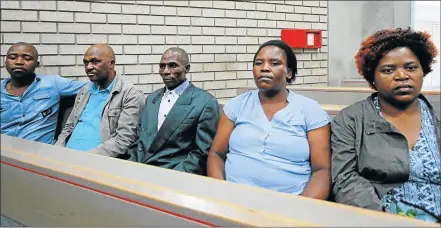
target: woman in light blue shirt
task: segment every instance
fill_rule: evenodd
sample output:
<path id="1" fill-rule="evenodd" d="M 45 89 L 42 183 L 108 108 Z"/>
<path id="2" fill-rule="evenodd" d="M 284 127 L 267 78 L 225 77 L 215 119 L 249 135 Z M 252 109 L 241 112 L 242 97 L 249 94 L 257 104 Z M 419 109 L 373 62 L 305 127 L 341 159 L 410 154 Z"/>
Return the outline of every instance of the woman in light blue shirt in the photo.
<path id="1" fill-rule="evenodd" d="M 208 176 L 220 179 L 264 188 L 277 191 L 320 199 L 327 199 L 330 188 L 330 138 L 329 117 L 316 101 L 287 90 L 286 85 L 296 78 L 297 64 L 295 55 L 287 44 L 279 40 L 271 40 L 261 45 L 254 58 L 253 76 L 258 89 L 253 91 L 242 94 L 228 102 L 223 109 L 217 132 L 208 156 Z"/>

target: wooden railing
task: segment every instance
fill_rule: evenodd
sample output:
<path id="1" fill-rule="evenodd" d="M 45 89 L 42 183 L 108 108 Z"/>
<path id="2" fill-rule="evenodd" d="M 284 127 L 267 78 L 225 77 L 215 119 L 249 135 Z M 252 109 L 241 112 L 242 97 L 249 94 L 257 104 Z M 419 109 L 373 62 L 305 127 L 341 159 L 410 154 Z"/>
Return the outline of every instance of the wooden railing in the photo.
<path id="1" fill-rule="evenodd" d="M 386 227 L 439 227 L 439 224 L 430 224 L 417 220 L 321 200 L 317 200 L 219 180 L 172 170 L 68 149 L 7 136 L 1 134 L 1 213 L 6 216 L 26 226 L 79 226 L 146 227 L 150 226 L 183 227 L 211 227 L 215 226 L 238 227 L 258 226 L 269 227 L 343 226 Z"/>

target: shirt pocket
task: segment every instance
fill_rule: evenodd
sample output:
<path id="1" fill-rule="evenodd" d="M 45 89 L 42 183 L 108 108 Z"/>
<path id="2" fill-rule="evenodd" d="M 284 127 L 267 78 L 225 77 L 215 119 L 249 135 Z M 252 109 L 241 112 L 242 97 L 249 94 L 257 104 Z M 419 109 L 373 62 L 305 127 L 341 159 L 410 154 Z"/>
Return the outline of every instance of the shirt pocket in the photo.
<path id="1" fill-rule="evenodd" d="M 195 124 L 195 117 L 188 117 L 190 118 L 186 118 L 181 124 L 191 124 L 189 125 Z"/>
<path id="2" fill-rule="evenodd" d="M 389 137 L 384 133 L 380 132 L 368 135 L 364 135 L 362 144 L 360 152 L 357 158 L 357 169 L 361 176 L 366 178 L 370 180 L 379 181 L 384 181 L 390 178 L 390 170 L 395 168 L 399 164 L 394 162 L 390 162 L 392 156 L 396 155 L 403 156 L 408 156 L 408 152 L 407 149 L 403 149 L 403 152 L 397 152 L 402 149 L 396 146 L 398 145 L 394 145 L 394 139 Z"/>
<path id="3" fill-rule="evenodd" d="M 9 104 L 1 104 L 0 109 L 1 113 L 4 113 L 10 109 L 11 105 Z"/>
<path id="4" fill-rule="evenodd" d="M 31 104 L 28 106 L 30 107 L 29 111 L 32 112 L 36 113 L 40 113 L 45 110 L 46 110 L 51 107 L 50 102 L 51 95 L 49 92 L 45 92 L 43 93 L 39 93 L 32 96 Z"/>
<path id="5" fill-rule="evenodd" d="M 288 126 L 290 130 L 290 134 L 296 136 L 302 137 L 306 137 L 306 124 L 304 120 L 296 119 L 290 119 L 288 122 Z"/>
<path id="6" fill-rule="evenodd" d="M 12 108 L 11 110 L 12 105 L 10 104 L 1 104 L 0 110 L 1 112 L 1 123 L 8 123 L 15 119 L 15 118 L 19 117 L 18 115 L 14 115 Z"/>
<path id="7" fill-rule="evenodd" d="M 109 126 L 110 131 L 111 133 L 115 132 L 118 126 L 118 122 L 122 109 L 120 108 L 112 108 L 108 110 Z"/>

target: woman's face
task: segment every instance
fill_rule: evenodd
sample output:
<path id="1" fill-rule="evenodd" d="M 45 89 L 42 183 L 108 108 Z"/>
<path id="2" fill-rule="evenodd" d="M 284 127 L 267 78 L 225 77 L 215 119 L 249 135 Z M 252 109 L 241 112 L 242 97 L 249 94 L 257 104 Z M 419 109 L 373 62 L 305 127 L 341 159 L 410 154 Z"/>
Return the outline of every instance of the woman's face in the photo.
<path id="1" fill-rule="evenodd" d="M 256 86 L 260 89 L 265 89 L 278 90 L 286 88 L 286 79 L 292 77 L 292 72 L 287 70 L 287 59 L 283 49 L 275 46 L 266 46 L 260 50 L 256 57 L 254 61 L 253 73 Z"/>
<path id="2" fill-rule="evenodd" d="M 383 99 L 396 104 L 409 104 L 415 100 L 419 95 L 422 87 L 424 74 L 419 60 L 415 54 L 407 47 L 399 47 L 390 51 L 380 59 L 379 63 L 375 71 L 375 78 L 374 80 L 376 88 L 379 94 Z"/>

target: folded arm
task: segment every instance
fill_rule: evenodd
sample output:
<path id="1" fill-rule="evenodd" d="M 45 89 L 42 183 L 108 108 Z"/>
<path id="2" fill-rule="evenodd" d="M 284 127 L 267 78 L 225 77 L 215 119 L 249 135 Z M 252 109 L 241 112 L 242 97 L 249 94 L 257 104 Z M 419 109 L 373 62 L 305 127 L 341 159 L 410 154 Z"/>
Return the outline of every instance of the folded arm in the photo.
<path id="1" fill-rule="evenodd" d="M 334 118 L 332 125 L 331 142 L 332 153 L 331 160 L 332 165 L 331 172 L 333 188 L 333 192 L 336 202 L 354 206 L 376 210 L 382 210 L 381 202 L 371 182 L 358 174 L 357 169 L 357 161 L 355 149 L 355 128 L 354 120 L 343 113 L 340 113 L 340 115 Z"/>

